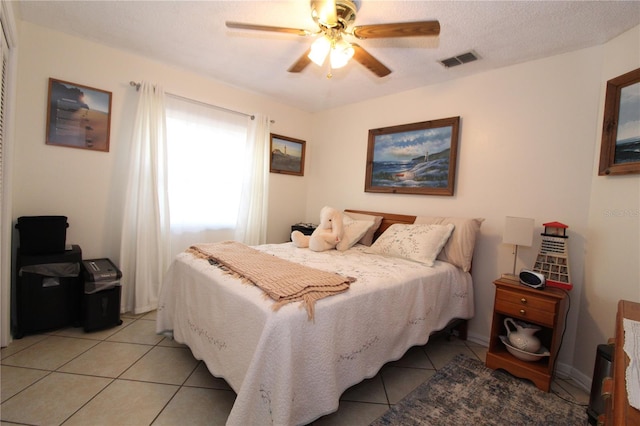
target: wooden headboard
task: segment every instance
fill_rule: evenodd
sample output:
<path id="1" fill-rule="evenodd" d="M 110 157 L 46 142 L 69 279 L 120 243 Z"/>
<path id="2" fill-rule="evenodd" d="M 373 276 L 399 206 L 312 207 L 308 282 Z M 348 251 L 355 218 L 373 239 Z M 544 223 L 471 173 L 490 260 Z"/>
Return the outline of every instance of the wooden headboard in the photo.
<path id="1" fill-rule="evenodd" d="M 374 241 L 390 226 L 395 223 L 408 224 L 413 224 L 417 216 L 387 213 L 376 212 L 359 210 L 349 209 L 345 209 L 345 212 L 349 212 L 365 214 L 376 216 L 382 216 L 383 218 L 382 222 L 379 228 L 374 235 Z"/>

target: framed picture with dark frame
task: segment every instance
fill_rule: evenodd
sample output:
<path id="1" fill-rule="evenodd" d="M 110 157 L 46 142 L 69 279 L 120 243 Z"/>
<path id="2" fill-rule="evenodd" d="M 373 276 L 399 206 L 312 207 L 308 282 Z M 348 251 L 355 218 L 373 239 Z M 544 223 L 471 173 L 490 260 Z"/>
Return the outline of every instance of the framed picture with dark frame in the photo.
<path id="1" fill-rule="evenodd" d="M 300 176 L 304 176 L 305 150 L 306 141 L 271 133 L 270 136 L 271 141 L 270 146 L 271 157 L 270 166 L 270 172 Z"/>
<path id="2" fill-rule="evenodd" d="M 452 117 L 441 119 L 369 130 L 365 185 L 365 192 L 434 195 L 452 196 L 454 191 L 457 157 L 460 117 Z"/>
<path id="3" fill-rule="evenodd" d="M 598 175 L 640 174 L 640 67 L 608 81 L 606 89 L 602 138 Z"/>
<path id="4" fill-rule="evenodd" d="M 112 93 L 102 90 L 78 84 L 50 78 L 48 90 L 46 144 L 108 152 L 110 139 L 110 126 Z"/>

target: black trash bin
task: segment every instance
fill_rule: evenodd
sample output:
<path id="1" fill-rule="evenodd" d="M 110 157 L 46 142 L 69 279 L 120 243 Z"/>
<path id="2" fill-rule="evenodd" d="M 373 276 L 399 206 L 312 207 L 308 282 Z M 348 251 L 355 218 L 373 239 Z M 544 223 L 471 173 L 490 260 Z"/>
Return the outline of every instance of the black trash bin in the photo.
<path id="1" fill-rule="evenodd" d="M 94 331 L 104 329 L 122 324 L 120 317 L 120 307 L 121 289 L 120 278 L 123 276 L 121 272 L 110 259 L 105 258 L 101 259 L 94 259 L 84 260 L 82 263 L 84 282 L 84 293 L 82 302 L 83 322 L 84 331 Z"/>
<path id="2" fill-rule="evenodd" d="M 593 425 L 597 425 L 599 416 L 605 413 L 605 400 L 602 394 L 602 388 L 603 380 L 607 377 L 611 377 L 612 373 L 612 363 L 614 352 L 614 346 L 610 344 L 599 344 L 597 349 L 589 403 L 587 410 L 589 423 Z"/>
<path id="3" fill-rule="evenodd" d="M 15 286 L 12 291 L 12 329 L 14 338 L 18 339 L 28 334 L 55 329 L 71 325 L 80 326 L 80 297 L 82 293 L 82 280 L 80 276 L 80 264 L 82 257 L 81 247 L 74 245 L 70 249 L 61 253 L 33 255 L 24 253 L 18 248 L 16 259 L 16 275 Z"/>
<path id="4" fill-rule="evenodd" d="M 15 228 L 19 230 L 19 247 L 23 255 L 38 255 L 60 253 L 65 252 L 66 246 L 66 233 L 68 225 L 66 216 L 23 216 L 18 218 Z"/>

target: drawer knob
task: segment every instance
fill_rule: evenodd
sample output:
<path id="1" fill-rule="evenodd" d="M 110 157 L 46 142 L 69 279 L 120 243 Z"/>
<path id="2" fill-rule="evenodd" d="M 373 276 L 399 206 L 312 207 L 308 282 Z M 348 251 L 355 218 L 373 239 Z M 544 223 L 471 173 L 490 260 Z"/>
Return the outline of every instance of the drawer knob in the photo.
<path id="1" fill-rule="evenodd" d="M 522 309 L 519 311 L 521 315 L 525 315 L 526 313 L 527 312 L 523 309 Z"/>
<path id="2" fill-rule="evenodd" d="M 527 299 L 523 297 L 522 299 L 521 297 L 521 302 L 522 304 L 526 304 L 527 303 Z"/>

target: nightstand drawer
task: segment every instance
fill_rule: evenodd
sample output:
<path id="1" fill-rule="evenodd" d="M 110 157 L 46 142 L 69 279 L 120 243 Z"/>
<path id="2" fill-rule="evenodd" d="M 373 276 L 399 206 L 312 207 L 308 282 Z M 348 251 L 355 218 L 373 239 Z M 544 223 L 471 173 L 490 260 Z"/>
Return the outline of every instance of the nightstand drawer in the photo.
<path id="1" fill-rule="evenodd" d="M 508 302 L 503 299 L 495 299 L 495 310 L 509 315 L 515 318 L 533 322 L 547 326 L 553 326 L 556 317 L 555 310 L 550 312 L 545 310 L 536 309 L 530 306 L 525 305 L 521 303 L 514 303 Z"/>
<path id="2" fill-rule="evenodd" d="M 531 295 L 520 292 L 515 292 L 503 289 L 496 289 L 496 300 L 500 300 L 506 302 L 516 304 L 530 309 L 534 309 L 554 313 L 556 310 L 556 300 Z"/>

